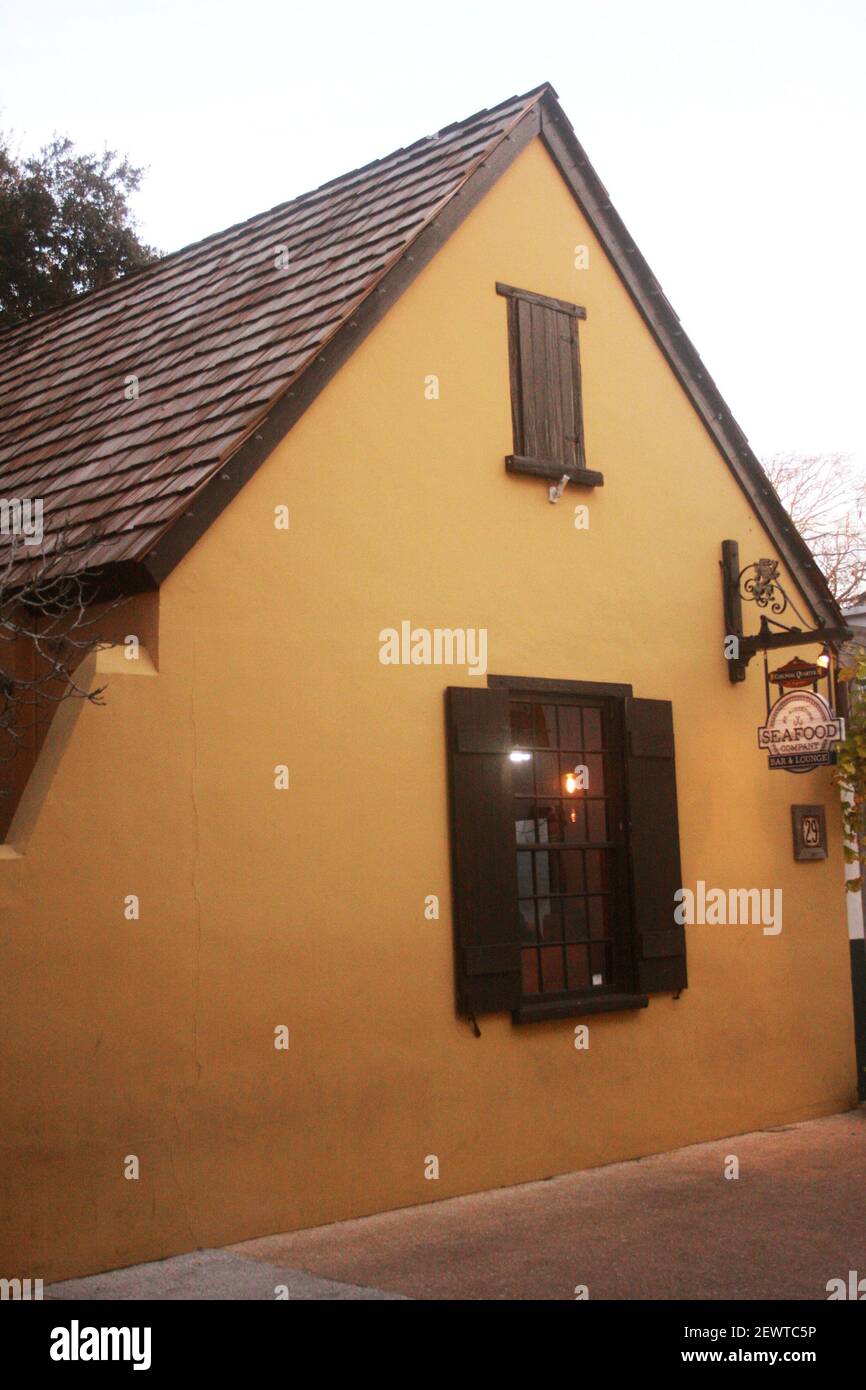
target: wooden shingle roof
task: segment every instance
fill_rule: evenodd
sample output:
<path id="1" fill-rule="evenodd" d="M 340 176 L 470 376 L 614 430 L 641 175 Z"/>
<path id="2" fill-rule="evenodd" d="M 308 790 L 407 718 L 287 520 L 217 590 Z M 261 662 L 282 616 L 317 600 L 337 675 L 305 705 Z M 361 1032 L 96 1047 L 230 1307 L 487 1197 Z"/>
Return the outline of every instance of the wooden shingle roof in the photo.
<path id="1" fill-rule="evenodd" d="M 821 623 L 840 626 L 842 615 L 824 577 L 586 155 L 550 85 L 544 84 L 165 259 L 49 314 L 0 335 L 0 499 L 43 499 L 46 535 L 63 533 L 67 568 L 103 570 L 125 589 L 159 584 L 258 468 L 331 377 L 525 147 L 536 137 L 542 141 L 700 419 Z M 138 378 L 139 398 L 127 400 L 130 377 Z"/>
<path id="2" fill-rule="evenodd" d="M 349 318 L 421 231 L 537 100 L 541 89 L 473 116 L 413 145 L 161 260 L 151 267 L 0 335 L 0 497 L 43 499 L 46 532 L 61 533 L 77 568 L 141 560 Z"/>

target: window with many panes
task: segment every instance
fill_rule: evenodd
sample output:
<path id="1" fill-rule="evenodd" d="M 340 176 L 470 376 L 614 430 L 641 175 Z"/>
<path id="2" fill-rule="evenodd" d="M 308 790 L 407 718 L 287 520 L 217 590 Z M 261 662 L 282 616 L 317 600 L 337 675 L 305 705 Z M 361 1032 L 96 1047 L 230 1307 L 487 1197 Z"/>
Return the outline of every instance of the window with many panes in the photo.
<path id="1" fill-rule="evenodd" d="M 636 698 L 628 685 L 523 677 L 489 676 L 489 687 L 450 687 L 446 693 L 454 909 L 455 977 L 458 1012 L 471 1017 L 507 1008 L 517 1022 L 616 1009 L 646 1007 L 651 993 L 676 993 L 687 983 L 684 930 L 675 917 L 675 894 L 681 884 L 672 703 L 664 699 Z"/>
<path id="2" fill-rule="evenodd" d="M 554 996 L 576 991 L 623 991 L 631 986 L 624 823 L 621 719 L 615 702 L 554 695 L 534 699 L 514 698 L 510 703 L 512 780 L 514 797 L 514 837 L 521 936 L 521 973 L 524 996 Z"/>

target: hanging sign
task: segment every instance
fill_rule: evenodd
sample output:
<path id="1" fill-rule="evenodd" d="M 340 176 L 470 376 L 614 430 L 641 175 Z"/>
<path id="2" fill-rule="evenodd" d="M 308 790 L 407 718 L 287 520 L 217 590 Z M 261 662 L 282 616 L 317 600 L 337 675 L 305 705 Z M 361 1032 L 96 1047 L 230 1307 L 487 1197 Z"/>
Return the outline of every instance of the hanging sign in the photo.
<path id="1" fill-rule="evenodd" d="M 818 766 L 830 764 L 834 759 L 834 744 L 844 738 L 844 720 L 836 717 L 823 697 L 809 690 L 795 690 L 783 695 L 770 709 L 766 724 L 758 729 L 758 747 L 769 752 L 769 769 L 781 769 L 794 773 L 807 772 Z"/>
<path id="2" fill-rule="evenodd" d="M 785 688 L 807 688 L 815 685 L 824 673 L 814 664 L 795 657 L 784 665 L 769 673 L 768 680 Z"/>

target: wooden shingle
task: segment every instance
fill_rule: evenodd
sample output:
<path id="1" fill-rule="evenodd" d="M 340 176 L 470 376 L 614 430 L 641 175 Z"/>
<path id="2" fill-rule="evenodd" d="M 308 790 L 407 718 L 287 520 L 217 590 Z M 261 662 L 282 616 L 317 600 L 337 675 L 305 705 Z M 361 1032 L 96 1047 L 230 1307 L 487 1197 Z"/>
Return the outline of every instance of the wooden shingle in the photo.
<path id="1" fill-rule="evenodd" d="M 137 273 L 0 335 L 0 496 L 43 499 L 47 541 L 62 533 L 71 564 L 78 569 L 142 559 L 282 395 L 291 387 L 441 208 L 539 98 L 541 90 L 499 105 L 162 260 Z M 127 399 L 130 377 L 137 378 L 138 398 Z"/>

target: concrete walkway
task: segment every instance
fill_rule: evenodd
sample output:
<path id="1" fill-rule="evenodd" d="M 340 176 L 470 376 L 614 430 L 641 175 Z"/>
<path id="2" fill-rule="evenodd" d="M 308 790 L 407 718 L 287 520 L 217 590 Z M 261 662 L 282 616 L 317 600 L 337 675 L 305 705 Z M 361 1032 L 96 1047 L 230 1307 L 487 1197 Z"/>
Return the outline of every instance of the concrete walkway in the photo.
<path id="1" fill-rule="evenodd" d="M 285 1284 L 292 1299 L 574 1299 L 576 1285 L 586 1285 L 590 1299 L 827 1299 L 827 1280 L 866 1274 L 866 1107 L 845 1114 L 740 1136 L 548 1180 L 259 1240 L 50 1286 L 48 1298 L 274 1299 L 276 1286 Z M 725 1179 L 725 1161 L 732 1153 L 739 1159 L 739 1178 Z"/>
<path id="2" fill-rule="evenodd" d="M 295 1268 L 287 1269 L 229 1250 L 199 1250 L 189 1254 L 51 1285 L 45 1292 L 45 1300 L 257 1301 L 282 1299 L 328 1301 L 401 1299 L 401 1295 L 356 1286 L 314 1276 Z"/>

